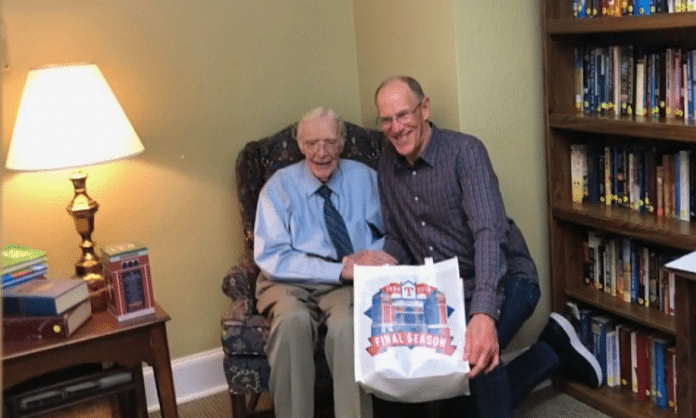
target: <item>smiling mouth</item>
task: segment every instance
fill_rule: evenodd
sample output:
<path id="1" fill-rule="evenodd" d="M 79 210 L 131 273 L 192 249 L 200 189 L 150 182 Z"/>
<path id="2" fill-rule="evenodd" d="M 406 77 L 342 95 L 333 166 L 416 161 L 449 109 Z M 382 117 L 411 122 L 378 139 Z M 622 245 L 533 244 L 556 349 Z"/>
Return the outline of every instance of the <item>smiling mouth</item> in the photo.
<path id="1" fill-rule="evenodd" d="M 392 136 L 392 137 L 395 141 L 400 142 L 412 132 L 409 129 L 408 131 L 404 131 L 398 134 Z"/>

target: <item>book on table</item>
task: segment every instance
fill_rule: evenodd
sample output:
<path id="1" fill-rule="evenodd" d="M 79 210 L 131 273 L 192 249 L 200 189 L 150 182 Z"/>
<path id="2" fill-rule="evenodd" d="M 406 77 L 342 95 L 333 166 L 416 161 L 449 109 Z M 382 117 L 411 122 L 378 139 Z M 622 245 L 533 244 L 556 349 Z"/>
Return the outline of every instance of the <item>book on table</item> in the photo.
<path id="1" fill-rule="evenodd" d="M 79 279 L 55 278 L 48 279 L 36 278 L 10 288 L 3 288 L 3 315 L 30 315 L 34 316 L 47 315 L 58 315 L 89 297 L 89 292 L 86 281 Z"/>
<path id="2" fill-rule="evenodd" d="M 46 263 L 46 253 L 47 252 L 18 244 L 10 243 L 2 246 L 2 256 L 0 262 L 1 271 L 3 275 L 14 272 L 41 262 Z"/>
<path id="3" fill-rule="evenodd" d="M 91 318 L 91 304 L 88 298 L 74 306 L 59 315 L 43 316 L 27 316 L 7 315 L 3 317 L 3 338 L 9 340 L 40 339 L 63 338 L 69 337 L 79 328 Z"/>
<path id="4" fill-rule="evenodd" d="M 47 273 L 47 265 L 44 263 L 38 263 L 27 268 L 19 270 L 15 272 L 2 275 L 2 287 L 7 288 L 15 286 L 19 284 L 30 280 L 36 278 L 43 276 Z"/>

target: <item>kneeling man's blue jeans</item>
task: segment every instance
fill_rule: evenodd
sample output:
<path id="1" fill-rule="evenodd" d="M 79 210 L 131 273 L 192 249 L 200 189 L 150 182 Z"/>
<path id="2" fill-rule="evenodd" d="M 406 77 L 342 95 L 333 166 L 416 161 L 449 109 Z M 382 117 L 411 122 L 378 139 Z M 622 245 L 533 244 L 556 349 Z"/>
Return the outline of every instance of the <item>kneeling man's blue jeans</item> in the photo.
<path id="1" fill-rule="evenodd" d="M 555 352 L 544 342 L 538 341 L 526 351 L 506 365 L 501 364 L 489 374 L 481 374 L 470 381 L 471 396 L 462 396 L 437 402 L 440 416 L 450 416 L 472 418 L 509 418 L 513 408 L 529 394 L 534 387 L 554 374 L 558 366 L 559 360 Z M 501 307 L 501 312 L 497 326 L 500 350 L 505 348 L 533 312 L 540 296 L 540 291 L 537 283 L 525 276 L 513 276 L 502 279 L 501 284 L 504 298 Z M 379 417 L 423 416 L 425 411 L 412 412 L 417 410 L 416 405 L 409 405 L 406 413 L 397 407 L 404 406 L 393 402 L 379 400 L 376 405 L 381 408 Z M 466 307 L 470 307 L 470 300 L 466 300 Z"/>
<path id="2" fill-rule="evenodd" d="M 535 386 L 555 373 L 558 365 L 558 357 L 546 342 L 537 342 L 526 351 L 506 365 L 501 364 L 489 374 L 481 374 L 471 380 L 470 385 L 472 397 L 478 411 L 478 418 L 508 418 L 513 408 L 526 397 Z M 497 327 L 500 350 L 504 349 L 533 312 L 540 296 L 540 291 L 537 283 L 524 276 L 514 276 L 502 279 L 501 284 L 504 298 Z M 473 416 L 473 411 L 462 411 L 466 417 Z M 467 307 L 471 304 L 467 300 Z"/>

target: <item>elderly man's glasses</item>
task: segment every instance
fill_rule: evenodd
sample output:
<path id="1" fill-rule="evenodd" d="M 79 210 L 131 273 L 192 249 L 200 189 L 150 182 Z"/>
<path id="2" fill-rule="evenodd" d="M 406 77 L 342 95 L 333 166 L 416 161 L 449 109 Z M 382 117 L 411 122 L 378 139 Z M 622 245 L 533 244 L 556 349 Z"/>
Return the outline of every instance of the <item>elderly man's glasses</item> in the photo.
<path id="1" fill-rule="evenodd" d="M 377 124 L 383 128 L 390 126 L 395 120 L 401 124 L 411 121 L 416 111 L 422 104 L 422 100 L 411 110 L 405 110 L 398 113 L 394 116 L 381 116 L 376 119 Z"/>
<path id="2" fill-rule="evenodd" d="M 326 151 L 333 152 L 337 152 L 340 148 L 342 144 L 340 139 L 331 139 L 327 140 L 309 140 L 300 142 L 302 146 L 306 151 L 313 153 L 318 151 L 323 146 Z"/>

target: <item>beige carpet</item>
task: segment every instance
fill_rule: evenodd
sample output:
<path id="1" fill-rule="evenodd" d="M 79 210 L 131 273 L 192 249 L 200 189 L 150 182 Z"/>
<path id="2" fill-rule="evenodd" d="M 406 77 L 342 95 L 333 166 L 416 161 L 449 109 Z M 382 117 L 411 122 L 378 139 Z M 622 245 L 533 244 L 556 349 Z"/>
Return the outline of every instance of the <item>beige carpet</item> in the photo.
<path id="1" fill-rule="evenodd" d="M 531 394 L 516 410 L 513 418 L 574 418 L 578 417 L 589 418 L 610 418 L 603 414 L 565 394 L 559 392 L 551 387 L 546 387 Z M 229 395 L 225 392 L 183 404 L 178 406 L 179 418 L 232 418 Z M 99 402 L 92 404 L 82 405 L 64 410 L 59 413 L 39 417 L 41 418 L 117 418 L 118 414 L 112 415 L 108 402 Z M 263 412 L 257 417 L 272 418 L 270 399 L 264 395 L 259 404 L 259 409 Z M 161 418 L 161 414 L 153 411 L 148 418 Z M 457 413 L 452 416 L 463 416 Z"/>
<path id="2" fill-rule="evenodd" d="M 565 394 L 559 392 L 551 387 L 547 387 L 531 394 L 516 410 L 513 418 L 611 418 L 607 415 L 603 414 Z M 228 393 L 221 393 L 203 399 L 179 405 L 179 418 L 232 418 L 229 397 Z M 264 397 L 260 403 L 260 408 L 268 412 L 260 416 L 272 418 L 269 410 L 271 401 Z M 152 413 L 149 418 L 161 418 L 160 413 Z M 461 414 L 453 414 L 453 416 L 466 416 Z"/>

